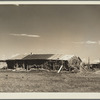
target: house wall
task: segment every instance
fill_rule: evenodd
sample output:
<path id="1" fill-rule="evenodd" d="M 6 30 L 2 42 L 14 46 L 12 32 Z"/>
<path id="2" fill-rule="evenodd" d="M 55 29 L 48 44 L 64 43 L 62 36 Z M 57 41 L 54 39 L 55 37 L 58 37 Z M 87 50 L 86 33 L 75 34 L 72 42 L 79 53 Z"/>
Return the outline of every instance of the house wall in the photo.
<path id="1" fill-rule="evenodd" d="M 59 60 L 9 60 L 8 62 L 7 60 L 7 65 L 9 69 L 13 69 L 19 67 L 21 67 L 27 69 L 28 66 L 28 69 L 33 68 L 42 68 L 52 70 L 58 70 L 63 63 L 64 68 L 62 69 L 66 68 L 64 69 L 68 68 L 68 62 L 67 61 L 63 61 L 63 62 Z"/>
<path id="2" fill-rule="evenodd" d="M 8 69 L 14 69 L 14 65 L 15 63 L 14 62 L 16 61 L 7 61 L 6 60 Z"/>
<path id="3" fill-rule="evenodd" d="M 69 70 L 71 66 L 72 67 L 76 67 L 79 68 L 80 64 L 81 61 L 76 57 L 74 57 L 68 61 L 66 60 L 45 60 L 41 59 L 31 60 L 8 60 L 7 63 L 8 68 L 13 69 L 19 67 L 21 67 L 27 69 L 27 70 L 31 68 L 42 68 L 52 70 L 58 70 L 61 66 L 62 64 L 63 66 L 63 70 Z"/>

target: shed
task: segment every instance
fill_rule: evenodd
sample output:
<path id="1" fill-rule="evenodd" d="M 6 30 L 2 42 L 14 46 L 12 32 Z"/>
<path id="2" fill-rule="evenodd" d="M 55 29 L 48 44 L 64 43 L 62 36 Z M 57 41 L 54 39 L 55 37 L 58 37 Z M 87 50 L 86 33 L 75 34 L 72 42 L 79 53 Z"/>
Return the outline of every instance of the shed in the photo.
<path id="1" fill-rule="evenodd" d="M 89 64 L 92 66 L 90 67 L 94 69 L 95 68 L 96 68 L 100 69 L 100 63 L 98 62 L 93 63 Z"/>

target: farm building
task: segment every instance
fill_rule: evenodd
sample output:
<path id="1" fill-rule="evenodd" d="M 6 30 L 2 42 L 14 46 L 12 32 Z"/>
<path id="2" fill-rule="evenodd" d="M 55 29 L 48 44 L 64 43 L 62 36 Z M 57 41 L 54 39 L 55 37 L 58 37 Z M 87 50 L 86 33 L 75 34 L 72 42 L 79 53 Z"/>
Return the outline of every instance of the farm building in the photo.
<path id="1" fill-rule="evenodd" d="M 4 68 L 5 67 L 6 69 L 7 65 L 7 62 L 6 64 L 5 60 L 0 60 L 0 68 Z"/>
<path id="2" fill-rule="evenodd" d="M 80 58 L 76 56 L 72 55 L 58 54 L 31 54 L 27 55 L 19 55 L 11 59 L 6 60 L 7 65 L 9 69 L 12 69 L 20 67 L 25 69 L 27 70 L 33 68 L 42 68 L 52 70 L 57 70 L 62 66 L 64 67 L 62 68 L 66 70 L 70 70 L 70 69 L 75 67 L 79 69 L 80 63 L 82 62 Z"/>
<path id="3" fill-rule="evenodd" d="M 100 63 L 92 63 L 91 66 L 93 69 L 96 68 L 100 69 Z"/>

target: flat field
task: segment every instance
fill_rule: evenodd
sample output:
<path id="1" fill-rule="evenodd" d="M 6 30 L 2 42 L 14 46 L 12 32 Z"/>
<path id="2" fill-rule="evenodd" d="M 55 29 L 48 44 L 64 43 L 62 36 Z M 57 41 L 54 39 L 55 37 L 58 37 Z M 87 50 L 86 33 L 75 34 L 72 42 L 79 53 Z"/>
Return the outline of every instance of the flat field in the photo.
<path id="1" fill-rule="evenodd" d="M 100 92 L 100 74 L 98 73 L 93 72 L 87 73 L 76 73 L 62 72 L 58 74 L 57 72 L 38 71 L 37 69 L 37 71 L 27 72 L 21 72 L 5 71 L 0 71 L 0 92 Z"/>

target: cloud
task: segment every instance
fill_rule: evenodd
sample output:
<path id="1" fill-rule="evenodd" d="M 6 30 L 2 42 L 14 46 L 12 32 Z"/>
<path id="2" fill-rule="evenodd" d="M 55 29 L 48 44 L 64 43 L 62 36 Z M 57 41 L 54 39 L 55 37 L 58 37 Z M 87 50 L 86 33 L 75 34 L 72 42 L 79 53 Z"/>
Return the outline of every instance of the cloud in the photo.
<path id="1" fill-rule="evenodd" d="M 83 42 L 85 41 L 81 41 L 79 42 L 74 42 L 72 43 L 79 44 L 100 44 L 100 40 L 99 42 L 95 41 L 87 41 Z"/>
<path id="2" fill-rule="evenodd" d="M 36 38 L 41 36 L 38 35 L 34 35 L 22 34 L 11 34 L 9 35 L 16 36 L 25 37 L 29 37 Z"/>
<path id="3" fill-rule="evenodd" d="M 95 41 L 86 41 L 86 44 L 97 44 L 97 42 Z"/>

